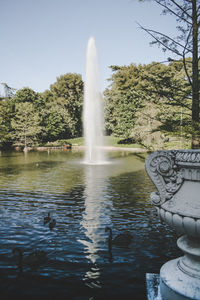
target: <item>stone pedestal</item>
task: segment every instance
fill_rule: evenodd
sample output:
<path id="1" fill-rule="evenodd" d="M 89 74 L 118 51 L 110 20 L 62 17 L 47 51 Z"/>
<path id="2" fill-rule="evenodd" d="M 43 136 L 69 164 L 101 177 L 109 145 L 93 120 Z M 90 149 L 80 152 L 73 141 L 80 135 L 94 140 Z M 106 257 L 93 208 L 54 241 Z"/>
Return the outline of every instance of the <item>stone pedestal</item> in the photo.
<path id="1" fill-rule="evenodd" d="M 163 265 L 160 271 L 160 292 L 163 300 L 172 300 L 200 299 L 200 150 L 175 150 L 171 151 L 158 151 L 151 154 L 146 160 L 146 170 L 153 183 L 154 183 L 158 191 L 151 194 L 151 202 L 155 205 L 160 218 L 175 229 L 180 237 L 177 242 L 178 247 L 183 251 L 184 256 L 168 262 Z"/>

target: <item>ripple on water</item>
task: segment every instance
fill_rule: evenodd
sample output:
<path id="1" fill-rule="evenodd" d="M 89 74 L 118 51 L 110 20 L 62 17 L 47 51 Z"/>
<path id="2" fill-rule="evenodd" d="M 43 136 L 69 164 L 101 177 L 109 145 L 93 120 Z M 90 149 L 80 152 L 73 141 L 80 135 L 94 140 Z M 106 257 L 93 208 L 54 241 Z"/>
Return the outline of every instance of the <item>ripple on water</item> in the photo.
<path id="1" fill-rule="evenodd" d="M 167 257 L 177 256 L 176 243 L 176 238 L 173 232 L 159 221 L 154 210 L 149 201 L 149 197 L 153 187 L 144 170 L 144 162 L 133 156 L 125 156 L 117 167 L 113 164 L 101 166 L 85 166 L 72 162 L 72 160 L 66 161 L 67 153 L 46 155 L 37 154 L 37 160 L 38 166 L 33 168 L 36 159 L 33 152 L 28 159 L 32 160 L 29 166 L 18 169 L 15 164 L 13 171 L 11 162 L 7 171 L 2 169 L 4 173 L 0 176 L 0 232 L 0 270 L 9 270 L 11 276 L 17 276 L 17 262 L 12 253 L 13 247 L 22 247 L 27 255 L 35 250 L 44 250 L 47 255 L 47 263 L 34 270 L 34 274 L 55 278 L 78 278 L 91 289 L 115 289 L 119 291 L 117 287 L 124 286 L 128 288 L 138 286 L 144 291 L 143 277 L 146 272 L 157 272 Z M 128 247 L 123 249 L 113 245 L 111 254 L 108 247 L 108 236 L 105 232 L 105 226 L 110 226 L 113 230 L 113 236 L 128 231 L 133 235 L 133 243 Z M 56 225 L 51 232 L 48 225 L 42 222 L 49 211 L 56 220 Z M 41 163 L 38 159 L 51 160 L 53 161 Z M 32 274 L 33 270 L 26 268 L 27 274 Z M 122 169 L 124 159 L 126 168 Z M 9 164 L 8 157 L 5 164 Z"/>

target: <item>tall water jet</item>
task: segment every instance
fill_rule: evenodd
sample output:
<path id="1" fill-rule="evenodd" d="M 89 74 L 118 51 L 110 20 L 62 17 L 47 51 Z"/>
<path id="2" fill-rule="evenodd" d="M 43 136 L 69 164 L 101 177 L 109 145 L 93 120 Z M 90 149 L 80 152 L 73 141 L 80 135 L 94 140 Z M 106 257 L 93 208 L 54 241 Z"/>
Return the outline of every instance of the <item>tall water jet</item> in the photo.
<path id="1" fill-rule="evenodd" d="M 84 136 L 85 146 L 85 157 L 84 162 L 90 164 L 100 164 L 105 162 L 105 153 L 103 149 L 103 126 L 104 122 L 103 113 L 103 102 L 99 86 L 99 78 L 98 59 L 96 47 L 94 38 L 92 36 L 88 42 L 87 48 L 86 63 L 86 69 L 84 91 L 83 121 Z"/>

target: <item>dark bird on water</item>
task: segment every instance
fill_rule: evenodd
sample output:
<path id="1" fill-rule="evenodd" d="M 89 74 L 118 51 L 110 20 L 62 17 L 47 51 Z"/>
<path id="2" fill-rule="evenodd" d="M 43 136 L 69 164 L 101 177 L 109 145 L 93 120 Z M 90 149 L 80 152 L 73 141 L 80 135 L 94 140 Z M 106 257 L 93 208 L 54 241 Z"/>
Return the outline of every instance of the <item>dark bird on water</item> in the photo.
<path id="1" fill-rule="evenodd" d="M 56 220 L 55 219 L 51 219 L 49 223 L 49 229 L 52 230 L 56 225 Z"/>
<path id="2" fill-rule="evenodd" d="M 128 232 L 121 233 L 116 236 L 113 239 L 112 234 L 112 230 L 111 228 L 107 226 L 105 229 L 105 232 L 108 232 L 109 230 L 108 242 L 108 246 L 110 251 L 112 249 L 112 245 L 115 245 L 119 247 L 127 247 L 131 244 L 132 240 L 132 235 Z"/>
<path id="3" fill-rule="evenodd" d="M 16 247 L 12 250 L 13 254 L 18 254 L 18 268 L 20 272 L 23 272 L 23 268 L 24 264 L 29 266 L 30 267 L 37 267 L 46 262 L 47 260 L 46 252 L 41 250 L 36 250 L 32 252 L 27 255 L 24 256 L 24 251 L 23 249 L 19 247 Z"/>
<path id="4" fill-rule="evenodd" d="M 48 221 L 49 223 L 51 219 L 50 212 L 48 212 L 48 215 L 44 217 L 44 225 L 48 223 Z"/>

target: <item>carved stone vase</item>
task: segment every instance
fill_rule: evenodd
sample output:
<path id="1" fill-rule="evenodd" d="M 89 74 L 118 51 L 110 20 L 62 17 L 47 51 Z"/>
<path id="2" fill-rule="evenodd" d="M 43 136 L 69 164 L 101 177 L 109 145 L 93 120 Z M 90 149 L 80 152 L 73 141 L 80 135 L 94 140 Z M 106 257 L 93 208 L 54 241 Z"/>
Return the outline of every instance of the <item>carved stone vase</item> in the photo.
<path id="1" fill-rule="evenodd" d="M 177 243 L 178 247 L 184 252 L 184 256 L 170 261 L 166 263 L 161 267 L 160 274 L 160 292 L 163 300 L 171 300 L 200 299 L 200 150 L 174 150 L 170 151 L 157 151 L 149 155 L 146 161 L 146 170 L 150 178 L 156 187 L 158 192 L 152 192 L 150 197 L 153 204 L 156 208 L 159 216 L 166 223 L 174 228 L 177 232 L 179 237 Z"/>

